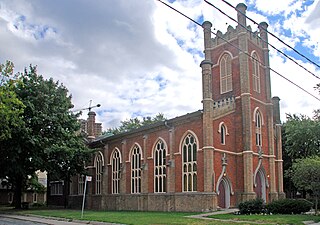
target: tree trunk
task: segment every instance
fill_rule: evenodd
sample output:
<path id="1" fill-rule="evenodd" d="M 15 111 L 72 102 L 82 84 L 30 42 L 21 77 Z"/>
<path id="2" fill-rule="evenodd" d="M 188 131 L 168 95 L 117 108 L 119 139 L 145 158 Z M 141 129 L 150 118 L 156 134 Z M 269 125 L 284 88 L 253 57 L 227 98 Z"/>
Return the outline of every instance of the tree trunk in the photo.
<path id="1" fill-rule="evenodd" d="M 21 209 L 21 203 L 22 187 L 22 181 L 21 179 L 17 179 L 15 183 L 14 198 L 14 205 L 16 209 Z"/>

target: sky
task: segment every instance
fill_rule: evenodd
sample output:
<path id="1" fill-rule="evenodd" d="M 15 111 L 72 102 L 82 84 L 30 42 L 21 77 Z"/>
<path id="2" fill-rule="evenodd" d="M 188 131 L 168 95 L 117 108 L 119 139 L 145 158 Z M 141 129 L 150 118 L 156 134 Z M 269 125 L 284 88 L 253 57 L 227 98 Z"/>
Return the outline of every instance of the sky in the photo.
<path id="1" fill-rule="evenodd" d="M 153 116 L 162 112 L 168 119 L 202 109 L 201 73 L 200 62 L 204 59 L 203 50 L 203 29 L 156 0 L 14 0 L 0 0 L 0 64 L 10 59 L 15 65 L 15 72 L 21 72 L 31 64 L 37 66 L 38 73 L 47 78 L 52 77 L 66 86 L 72 96 L 75 111 L 83 109 L 82 117 L 86 118 L 88 110 L 84 109 L 101 103 L 101 107 L 92 109 L 97 113 L 96 121 L 103 123 L 103 129 L 120 126 L 120 121 L 135 117 Z M 319 65 L 320 61 L 320 1 L 298 0 L 247 0 L 243 2 L 248 6 L 247 15 L 259 23 L 264 21 L 269 24 L 268 30 L 285 42 Z M 320 68 L 311 63 L 274 38 L 269 35 L 269 42 L 294 59 L 301 65 L 309 70 L 314 76 L 270 47 L 270 67 L 319 98 L 320 94 L 314 90 L 315 85 L 320 82 Z M 285 120 L 287 114 L 301 114 L 312 116 L 313 110 L 320 108 L 320 101 L 302 91 L 275 73 L 271 73 L 272 95 L 281 98 L 281 120 Z M 234 22 L 202 0 L 162 0 L 199 22 L 210 21 L 213 25 L 214 31 L 220 30 L 224 33 L 229 25 L 236 26 Z M 220 0 L 207 0 L 235 19 L 236 11 Z M 248 20 L 253 31 L 257 30 L 257 26 Z M 235 7 L 240 1 L 228 0 Z"/>

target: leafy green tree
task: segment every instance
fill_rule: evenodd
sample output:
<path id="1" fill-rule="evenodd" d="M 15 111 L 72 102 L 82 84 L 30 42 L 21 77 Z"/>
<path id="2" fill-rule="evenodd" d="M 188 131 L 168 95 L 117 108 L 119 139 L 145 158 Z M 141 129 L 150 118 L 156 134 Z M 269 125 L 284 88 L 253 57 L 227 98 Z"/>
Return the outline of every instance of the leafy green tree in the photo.
<path id="1" fill-rule="evenodd" d="M 165 121 L 166 119 L 163 113 L 159 113 L 154 117 L 143 117 L 141 121 L 138 117 L 137 117 L 129 119 L 122 121 L 120 127 L 116 128 L 110 128 L 103 134 L 108 133 L 117 134 L 127 132 L 132 130 L 137 129 L 143 126 L 156 123 L 156 122 Z"/>
<path id="2" fill-rule="evenodd" d="M 72 114 L 70 110 L 73 106 L 71 102 L 71 97 L 65 87 L 52 79 L 46 80 L 42 76 L 37 74 L 36 67 L 30 66 L 29 70 L 25 69 L 24 73 L 20 73 L 18 76 L 21 81 L 15 85 L 15 92 L 18 98 L 25 106 L 22 116 L 23 121 L 22 125 L 14 128 L 11 133 L 11 138 L 1 141 L 0 142 L 1 159 L 0 163 L 1 171 L 1 178 L 7 179 L 14 189 L 14 199 L 16 208 L 21 208 L 21 193 L 28 183 L 28 177 L 38 170 L 47 171 L 50 176 L 66 179 L 75 174 L 84 171 L 83 162 L 89 159 L 91 150 L 87 148 L 81 136 L 79 136 L 80 125 L 77 119 L 77 115 Z"/>
<path id="3" fill-rule="evenodd" d="M 12 62 L 6 60 L 6 64 L 0 64 L 0 69 L 1 73 L 0 78 L 0 141 L 11 137 L 11 130 L 16 127 L 22 125 L 23 121 L 20 116 L 23 112 L 24 106 L 22 102 L 18 99 L 14 90 L 15 86 L 19 81 L 13 75 L 13 70 L 14 66 Z"/>
<path id="4" fill-rule="evenodd" d="M 320 151 L 320 142 L 319 138 L 320 134 L 320 121 L 308 117 L 303 115 L 287 115 L 287 121 L 283 127 L 282 137 L 283 149 L 284 153 L 283 155 L 284 165 L 283 163 L 285 176 L 284 177 L 285 190 L 287 194 L 291 197 L 295 197 L 297 189 L 292 181 L 292 165 L 295 160 L 312 156 L 319 155 Z M 302 193 L 305 195 L 305 192 Z"/>
<path id="5" fill-rule="evenodd" d="M 318 205 L 318 201 L 320 193 L 320 157 L 318 156 L 313 156 L 315 157 L 310 157 L 298 160 L 292 164 L 292 179 L 296 187 L 300 189 L 301 190 L 307 191 L 311 191 L 314 197 L 315 201 L 315 213 L 317 214 Z"/>
<path id="6" fill-rule="evenodd" d="M 297 116 L 299 115 L 288 115 L 287 119 L 288 119 L 284 126 L 285 126 L 286 141 L 285 144 L 286 152 L 291 159 L 305 158 L 311 156 L 320 154 L 320 121 L 310 119 L 309 117 L 303 115 Z"/>

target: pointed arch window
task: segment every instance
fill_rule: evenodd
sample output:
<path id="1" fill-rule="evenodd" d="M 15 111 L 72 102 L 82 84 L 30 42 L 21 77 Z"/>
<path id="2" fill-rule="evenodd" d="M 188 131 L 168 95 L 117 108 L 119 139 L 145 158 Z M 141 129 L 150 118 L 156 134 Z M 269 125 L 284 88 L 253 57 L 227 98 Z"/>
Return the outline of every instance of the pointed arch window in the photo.
<path id="1" fill-rule="evenodd" d="M 221 94 L 231 91 L 232 91 L 232 66 L 231 57 L 229 54 L 225 54 L 221 57 L 220 64 L 220 90 Z"/>
<path id="2" fill-rule="evenodd" d="M 220 140 L 222 145 L 225 145 L 226 141 L 226 128 L 224 124 L 222 124 L 220 128 Z"/>
<path id="3" fill-rule="evenodd" d="M 252 75 L 253 79 L 253 90 L 259 93 L 260 93 L 260 68 L 259 63 L 260 65 L 258 57 L 256 53 L 253 53 L 252 56 L 252 65 L 253 77 Z"/>
<path id="4" fill-rule="evenodd" d="M 96 194 L 101 194 L 102 183 L 103 167 L 103 160 L 102 155 L 99 151 L 98 154 L 97 154 L 95 159 L 96 179 Z"/>
<path id="5" fill-rule="evenodd" d="M 261 113 L 258 111 L 256 111 L 255 116 L 255 126 L 256 146 L 262 146 L 262 132 L 261 134 L 262 126 L 262 122 Z"/>
<path id="6" fill-rule="evenodd" d="M 141 172 L 142 174 L 141 167 L 141 158 L 142 160 L 141 150 L 139 146 L 137 145 L 135 145 L 132 150 L 131 157 L 131 193 L 140 193 L 141 191 Z"/>
<path id="7" fill-rule="evenodd" d="M 183 191 L 186 192 L 197 191 L 197 143 L 196 139 L 192 134 L 188 134 L 185 138 L 182 145 L 182 154 L 183 162 L 182 164 L 183 168 Z"/>
<path id="8" fill-rule="evenodd" d="M 78 195 L 83 195 L 84 191 L 85 177 L 85 175 L 79 175 L 78 178 Z"/>
<path id="9" fill-rule="evenodd" d="M 161 140 L 159 140 L 155 146 L 154 153 L 154 192 L 157 193 L 162 193 L 166 192 L 166 169 L 167 171 L 166 164 L 166 148 L 165 143 Z"/>
<path id="10" fill-rule="evenodd" d="M 112 194 L 116 194 L 120 193 L 120 182 L 121 164 L 121 158 L 120 151 L 117 149 L 115 149 L 112 156 L 112 163 L 111 161 L 112 167 Z"/>

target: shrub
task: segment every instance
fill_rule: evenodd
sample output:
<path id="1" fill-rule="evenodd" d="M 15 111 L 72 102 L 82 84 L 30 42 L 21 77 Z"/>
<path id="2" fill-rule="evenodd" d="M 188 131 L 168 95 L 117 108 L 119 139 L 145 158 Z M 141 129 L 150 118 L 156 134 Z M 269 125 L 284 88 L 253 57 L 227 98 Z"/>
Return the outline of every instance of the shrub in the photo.
<path id="1" fill-rule="evenodd" d="M 259 214 L 264 212 L 265 211 L 265 207 L 264 202 L 262 199 L 258 198 L 254 200 L 248 200 L 250 201 L 243 202 L 239 204 L 239 210 L 240 214 Z"/>
<path id="2" fill-rule="evenodd" d="M 41 207 L 45 206 L 45 203 L 34 203 L 33 202 L 32 207 Z"/>
<path id="3" fill-rule="evenodd" d="M 312 207 L 312 202 L 310 202 L 304 199 L 280 199 L 282 200 L 277 200 L 272 202 L 267 205 L 267 209 L 269 213 L 276 214 L 299 214 L 310 211 Z"/>

